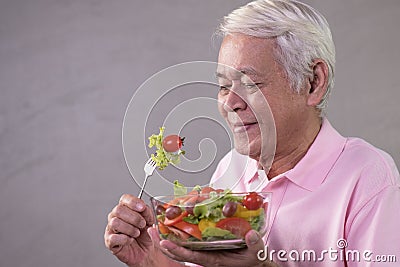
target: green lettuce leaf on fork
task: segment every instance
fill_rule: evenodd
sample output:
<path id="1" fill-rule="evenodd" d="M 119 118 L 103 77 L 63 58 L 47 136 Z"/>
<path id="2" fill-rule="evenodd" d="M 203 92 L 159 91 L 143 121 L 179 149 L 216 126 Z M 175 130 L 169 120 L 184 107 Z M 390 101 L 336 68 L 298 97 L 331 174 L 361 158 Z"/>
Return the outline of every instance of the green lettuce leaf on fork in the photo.
<path id="1" fill-rule="evenodd" d="M 154 134 L 149 137 L 149 148 L 151 148 L 155 146 L 157 150 L 155 154 L 151 154 L 151 158 L 156 162 L 156 166 L 161 170 L 165 169 L 169 164 L 175 164 L 173 165 L 179 164 L 180 160 L 180 155 L 184 155 L 185 151 L 184 150 L 180 150 L 177 152 L 172 153 L 170 152 L 165 151 L 163 147 L 163 136 L 165 129 L 165 127 L 160 127 L 160 131 L 158 135 Z"/>

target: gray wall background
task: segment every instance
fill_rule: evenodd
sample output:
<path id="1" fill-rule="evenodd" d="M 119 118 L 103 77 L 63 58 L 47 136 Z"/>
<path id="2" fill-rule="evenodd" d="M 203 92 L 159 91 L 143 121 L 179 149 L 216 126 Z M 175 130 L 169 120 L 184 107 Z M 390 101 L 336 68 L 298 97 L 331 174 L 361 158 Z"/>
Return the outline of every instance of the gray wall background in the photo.
<path id="1" fill-rule="evenodd" d="M 125 109 L 136 88 L 154 73 L 173 64 L 194 60 L 216 60 L 217 48 L 212 45 L 211 36 L 220 18 L 246 1 L 208 1 L 180 0 L 158 1 L 98 0 L 0 0 L 0 7 L 0 211 L 0 267 L 43 266 L 123 266 L 104 248 L 103 231 L 106 224 L 106 216 L 124 192 L 137 194 L 138 190 L 125 165 L 121 144 L 121 128 Z M 332 28 L 337 50 L 337 78 L 328 113 L 330 120 L 342 134 L 362 137 L 391 154 L 399 166 L 400 162 L 399 84 L 400 38 L 397 30 L 400 25 L 400 2 L 396 0 L 346 0 L 334 1 L 308 0 L 308 2 L 325 14 Z"/>

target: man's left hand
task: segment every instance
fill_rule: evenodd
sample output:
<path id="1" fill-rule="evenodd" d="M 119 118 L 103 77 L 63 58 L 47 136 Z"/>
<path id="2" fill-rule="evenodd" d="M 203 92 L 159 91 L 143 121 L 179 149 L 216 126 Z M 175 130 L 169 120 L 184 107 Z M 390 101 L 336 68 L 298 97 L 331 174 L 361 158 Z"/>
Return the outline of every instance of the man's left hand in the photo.
<path id="1" fill-rule="evenodd" d="M 160 247 L 163 253 L 175 260 L 183 262 L 189 262 L 201 265 L 207 267 L 223 266 L 232 267 L 255 266 L 276 267 L 277 265 L 272 262 L 267 260 L 263 261 L 259 260 L 257 255 L 260 250 L 264 250 L 264 243 L 259 234 L 256 231 L 252 230 L 246 234 L 245 239 L 248 248 L 234 250 L 214 251 L 193 251 L 179 246 L 168 240 L 162 240 L 160 243 Z"/>

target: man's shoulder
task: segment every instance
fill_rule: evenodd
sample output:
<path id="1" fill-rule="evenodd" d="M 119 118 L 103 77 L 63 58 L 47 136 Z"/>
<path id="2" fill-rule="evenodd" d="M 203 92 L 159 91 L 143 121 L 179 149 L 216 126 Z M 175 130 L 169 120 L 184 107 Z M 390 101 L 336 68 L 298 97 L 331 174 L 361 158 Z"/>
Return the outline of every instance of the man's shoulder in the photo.
<path id="1" fill-rule="evenodd" d="M 375 210 L 368 210 L 375 205 L 379 205 L 379 202 L 392 192 L 399 192 L 400 188 L 400 182 L 399 173 L 394 161 L 390 155 L 384 151 L 376 147 L 364 140 L 359 138 L 347 138 L 346 144 L 336 166 L 342 170 L 337 170 L 342 174 L 341 181 L 348 186 L 348 205 L 347 209 L 348 213 L 347 217 L 348 223 L 348 233 L 353 221 L 364 209 L 364 213 L 375 212 Z"/>
<path id="2" fill-rule="evenodd" d="M 387 187 L 392 186 L 399 186 L 400 184 L 399 172 L 392 157 L 384 151 L 374 146 L 363 139 L 351 137 L 352 138 L 348 138 L 338 163 L 343 168 L 347 168 L 347 169 L 351 175 L 356 177 L 357 183 L 356 188 L 364 192 L 365 195 L 373 195 Z"/>
<path id="3" fill-rule="evenodd" d="M 349 137 L 343 150 L 343 156 L 347 157 L 352 159 L 353 164 L 357 164 L 363 168 L 370 165 L 377 166 L 381 166 L 390 169 L 396 168 L 393 158 L 386 152 L 376 147 L 364 140 L 360 138 L 354 137 Z"/>

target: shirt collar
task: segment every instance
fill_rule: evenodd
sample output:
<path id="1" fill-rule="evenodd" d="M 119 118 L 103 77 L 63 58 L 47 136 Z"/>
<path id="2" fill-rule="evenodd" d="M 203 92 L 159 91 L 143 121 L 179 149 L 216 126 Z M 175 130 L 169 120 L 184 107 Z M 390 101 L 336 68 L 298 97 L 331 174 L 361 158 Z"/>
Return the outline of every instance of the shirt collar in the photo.
<path id="1" fill-rule="evenodd" d="M 320 131 L 304 157 L 298 162 L 294 168 L 285 173 L 285 176 L 295 184 L 310 191 L 314 191 L 319 185 L 323 183 L 329 172 L 339 157 L 343 150 L 347 139 L 342 136 L 334 129 L 326 118 L 324 117 Z"/>
<path id="2" fill-rule="evenodd" d="M 326 118 L 324 117 L 320 131 L 304 157 L 300 160 L 294 168 L 271 179 L 269 182 L 275 181 L 281 178 L 285 177 L 294 183 L 303 188 L 310 191 L 314 191 L 324 180 L 342 152 L 346 143 L 346 139 L 335 130 Z M 254 182 L 258 178 L 257 167 L 257 162 L 253 159 L 249 164 L 244 176 L 247 184 Z"/>

